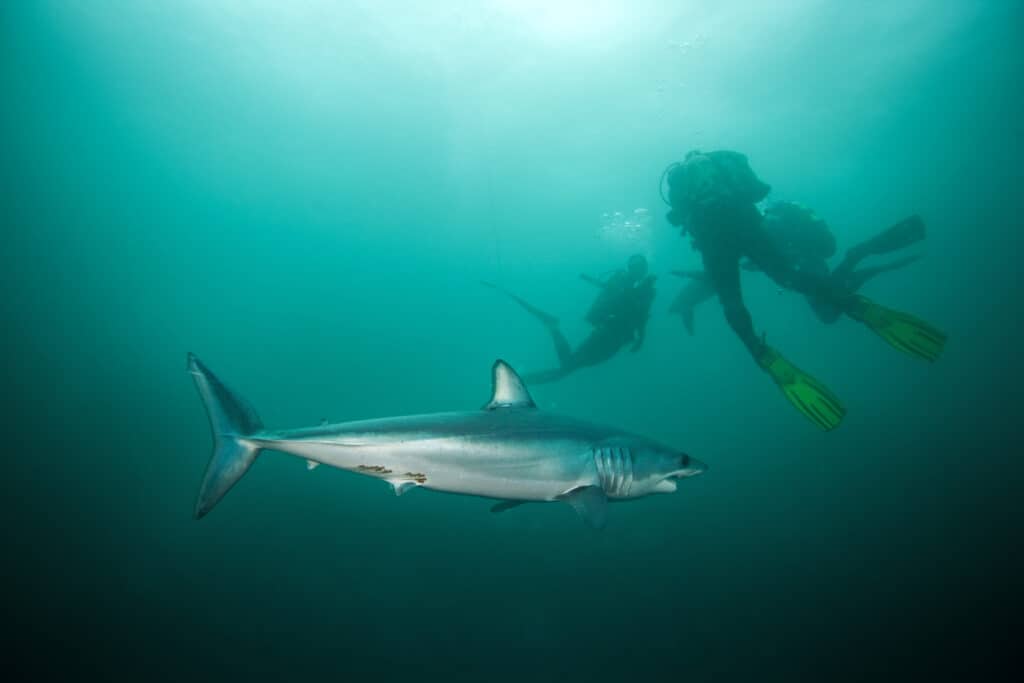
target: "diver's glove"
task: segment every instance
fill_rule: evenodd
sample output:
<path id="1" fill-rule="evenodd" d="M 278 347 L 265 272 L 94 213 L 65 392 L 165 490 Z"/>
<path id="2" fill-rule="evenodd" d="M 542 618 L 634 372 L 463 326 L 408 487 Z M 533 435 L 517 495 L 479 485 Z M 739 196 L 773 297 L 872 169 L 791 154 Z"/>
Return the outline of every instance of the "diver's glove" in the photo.
<path id="1" fill-rule="evenodd" d="M 861 295 L 854 295 L 851 303 L 846 309 L 847 315 L 867 326 L 890 345 L 898 350 L 921 359 L 933 362 L 941 355 L 947 338 L 946 334 L 924 321 L 912 315 L 884 307 Z"/>
<path id="2" fill-rule="evenodd" d="M 765 370 L 781 389 L 786 399 L 800 412 L 824 431 L 829 431 L 837 427 L 843 419 L 846 411 L 839 399 L 824 385 L 792 364 L 774 349 L 765 345 L 757 360 L 761 368 Z"/>

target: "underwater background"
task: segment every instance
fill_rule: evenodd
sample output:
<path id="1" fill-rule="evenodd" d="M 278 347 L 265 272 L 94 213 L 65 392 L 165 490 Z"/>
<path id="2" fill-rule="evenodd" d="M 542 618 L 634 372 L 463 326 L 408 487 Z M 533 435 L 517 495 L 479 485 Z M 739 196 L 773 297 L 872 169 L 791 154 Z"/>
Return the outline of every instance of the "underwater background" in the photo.
<path id="1" fill-rule="evenodd" d="M 1020 213 L 1024 7 L 1018 2 L 692 2 L 540 0 L 299 2 L 6 2 L 0 9 L 2 296 L 5 348 L 3 583 L 7 674 L 100 680 L 834 680 L 840 678 L 977 678 L 994 669 L 1016 637 L 1021 541 Z M 478 281 L 496 281 L 559 316 L 570 341 L 582 339 L 594 290 L 578 277 L 617 269 L 639 251 L 661 277 L 644 349 L 531 391 L 541 408 L 611 424 L 673 444 L 710 465 L 707 474 L 680 483 L 678 493 L 612 506 L 606 530 L 587 529 L 568 505 L 532 505 L 494 516 L 487 500 L 420 491 L 396 499 L 384 483 L 268 452 L 210 515 L 197 523 L 191 513 L 211 442 L 206 417 L 184 363 L 193 350 L 277 428 L 400 414 L 477 408 L 486 401 L 495 357 L 526 371 L 554 365 L 551 343 L 537 322 Z M 700 308 L 693 338 L 667 307 L 683 283 L 667 271 L 700 267 L 700 257 L 664 218 L 658 175 L 690 149 L 738 149 L 779 199 L 801 200 L 829 222 L 842 249 L 915 212 L 929 227 L 919 263 L 868 283 L 865 294 L 940 325 L 951 340 L 933 367 L 897 353 L 852 320 L 820 325 L 802 297 L 748 274 L 743 285 L 758 331 L 843 398 L 849 413 L 839 430 L 822 434 L 785 402 L 727 326 L 716 302 Z"/>

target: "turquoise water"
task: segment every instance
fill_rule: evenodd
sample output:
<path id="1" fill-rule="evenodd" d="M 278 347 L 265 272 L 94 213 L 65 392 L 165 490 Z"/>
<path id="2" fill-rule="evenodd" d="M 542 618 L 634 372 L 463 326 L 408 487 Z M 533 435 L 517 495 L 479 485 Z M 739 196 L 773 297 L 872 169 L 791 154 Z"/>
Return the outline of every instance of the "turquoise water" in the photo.
<path id="1" fill-rule="evenodd" d="M 757 3 L 601 2 L 125 2 L 12 2 L 0 8 L 2 279 L 6 345 L 5 604 L 12 628 L 8 668 L 100 680 L 393 680 L 828 680 L 842 677 L 979 676 L 1011 638 L 998 622 L 1011 614 L 1020 563 L 1019 368 L 1020 155 L 1023 12 L 1016 2 Z M 532 391 L 541 408 L 609 423 L 671 443 L 711 465 L 674 494 L 613 506 L 606 530 L 588 530 L 566 505 L 535 505 L 492 516 L 489 501 L 420 491 L 396 499 L 382 482 L 268 453 L 206 519 L 190 519 L 210 445 L 206 420 L 184 363 L 192 350 L 255 405 L 270 428 L 480 406 L 488 397 L 490 364 L 499 356 L 523 371 L 551 367 L 555 355 L 540 325 L 478 281 L 497 281 L 561 317 L 570 340 L 582 340 L 593 289 L 577 275 L 608 272 L 639 251 L 660 277 L 645 349 Z M 839 430 L 823 435 L 789 406 L 749 358 L 712 301 L 698 311 L 694 338 L 666 310 L 681 283 L 666 271 L 700 266 L 699 255 L 663 220 L 658 174 L 691 148 L 742 150 L 777 198 L 804 201 L 828 221 L 843 248 L 916 211 L 929 225 L 921 262 L 868 283 L 866 295 L 934 322 L 950 334 L 944 357 L 934 367 L 897 354 L 852 320 L 822 326 L 801 299 L 754 274 L 744 278 L 748 306 L 773 345 L 840 394 L 850 412 Z"/>

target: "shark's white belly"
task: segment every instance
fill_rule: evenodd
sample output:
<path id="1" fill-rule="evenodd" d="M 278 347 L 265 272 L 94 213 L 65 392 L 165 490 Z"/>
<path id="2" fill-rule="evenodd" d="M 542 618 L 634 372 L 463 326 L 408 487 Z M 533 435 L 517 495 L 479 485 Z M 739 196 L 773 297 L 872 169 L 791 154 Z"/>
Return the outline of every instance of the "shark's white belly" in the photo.
<path id="1" fill-rule="evenodd" d="M 549 501 L 578 486 L 594 485 L 595 470 L 585 451 L 552 448 L 540 449 L 524 445 L 512 449 L 479 443 L 469 444 L 446 439 L 358 445 L 308 441 L 275 442 L 264 447 L 286 452 L 314 462 L 386 480 L 400 493 L 412 485 L 440 491 L 501 499 Z"/>

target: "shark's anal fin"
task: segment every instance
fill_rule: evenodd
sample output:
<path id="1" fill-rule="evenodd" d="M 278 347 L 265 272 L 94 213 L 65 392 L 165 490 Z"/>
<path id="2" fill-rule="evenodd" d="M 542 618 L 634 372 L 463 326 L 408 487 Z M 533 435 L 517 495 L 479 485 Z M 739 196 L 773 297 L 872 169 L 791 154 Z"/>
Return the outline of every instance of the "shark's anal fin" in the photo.
<path id="1" fill-rule="evenodd" d="M 306 465 L 307 471 L 310 471 L 314 469 L 320 465 L 320 463 L 312 460 L 306 460 Z"/>
<path id="2" fill-rule="evenodd" d="M 506 500 L 497 503 L 490 508 L 491 513 L 500 513 L 519 506 L 527 502 L 528 501 L 516 500 Z"/>
<path id="3" fill-rule="evenodd" d="M 601 529 L 605 526 L 607 515 L 607 497 L 602 488 L 595 486 L 581 486 L 570 490 L 560 495 L 558 499 L 568 503 L 573 507 L 581 518 L 590 526 L 597 529 Z"/>
<path id="4" fill-rule="evenodd" d="M 507 408 L 537 408 L 523 382 L 514 369 L 504 361 L 499 359 L 492 365 L 492 395 L 490 400 L 482 409 L 487 410 L 493 410 Z"/>

